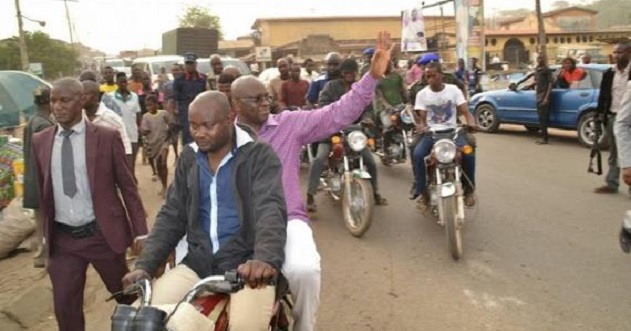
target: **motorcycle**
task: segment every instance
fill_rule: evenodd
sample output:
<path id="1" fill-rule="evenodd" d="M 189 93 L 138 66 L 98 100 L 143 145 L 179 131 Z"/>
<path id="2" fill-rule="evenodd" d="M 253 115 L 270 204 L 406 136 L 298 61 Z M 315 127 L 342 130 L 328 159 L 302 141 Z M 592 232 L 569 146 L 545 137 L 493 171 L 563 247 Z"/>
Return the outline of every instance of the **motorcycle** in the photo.
<path id="1" fill-rule="evenodd" d="M 117 305 L 111 318 L 112 322 L 111 331 L 188 331 L 192 330 L 209 331 L 229 331 L 228 308 L 231 294 L 236 293 L 244 288 L 245 282 L 236 271 L 230 271 L 222 275 L 211 276 L 199 281 L 177 305 L 151 306 L 152 293 L 151 282 L 143 278 L 109 299 L 112 299 L 117 295 L 140 295 L 140 307 L 121 304 Z M 290 320 L 292 304 L 289 297 L 288 283 L 281 277 L 279 281 L 273 280 L 267 285 L 275 285 L 277 296 L 282 299 L 276 301 L 273 310 L 270 326 L 270 331 L 288 331 L 291 324 Z"/>
<path id="2" fill-rule="evenodd" d="M 474 153 L 473 147 L 466 145 L 462 148 L 457 147 L 455 142 L 459 135 L 464 134 L 467 127 L 451 125 L 439 125 L 428 129 L 427 135 L 431 135 L 435 142 L 431 154 L 425 158 L 426 173 L 428 178 L 428 191 L 430 210 L 433 216 L 439 219 L 438 223 L 445 227 L 449 252 L 454 260 L 461 258 L 463 254 L 462 231 L 465 220 L 465 212 L 463 184 L 462 155 Z"/>
<path id="3" fill-rule="evenodd" d="M 415 126 L 413 118 L 405 104 L 401 104 L 388 110 L 392 124 L 381 136 L 373 152 L 380 157 L 382 164 L 387 165 L 405 163 L 408 156 L 409 147 L 412 143 Z"/>
<path id="4" fill-rule="evenodd" d="M 347 228 L 353 236 L 360 237 L 370 228 L 375 204 L 373 187 L 370 181 L 371 177 L 365 168 L 361 152 L 369 145 L 369 140 L 360 125 L 353 125 L 341 131 L 331 138 L 331 149 L 328 161 L 328 173 L 321 180 L 322 184 L 336 202 L 341 200 L 344 222 Z"/>

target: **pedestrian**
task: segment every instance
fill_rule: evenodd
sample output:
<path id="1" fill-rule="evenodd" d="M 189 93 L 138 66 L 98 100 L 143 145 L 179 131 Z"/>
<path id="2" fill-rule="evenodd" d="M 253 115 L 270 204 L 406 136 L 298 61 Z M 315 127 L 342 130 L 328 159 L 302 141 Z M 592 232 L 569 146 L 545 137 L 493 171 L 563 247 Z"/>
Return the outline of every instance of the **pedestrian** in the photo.
<path id="1" fill-rule="evenodd" d="M 286 105 L 282 101 L 282 87 L 284 83 L 290 79 L 289 67 L 289 63 L 287 59 L 282 58 L 277 61 L 277 68 L 280 74 L 279 76 L 272 79 L 269 83 L 269 92 L 272 99 L 272 113 L 278 113 L 283 110 L 286 109 Z"/>
<path id="2" fill-rule="evenodd" d="M 457 69 L 454 74 L 456 75 L 456 77 L 467 85 L 468 85 L 468 77 L 465 62 L 463 58 L 459 59 L 458 58 Z M 467 96 L 465 93 L 465 97 Z"/>
<path id="3" fill-rule="evenodd" d="M 314 80 L 320 75 L 315 69 L 315 64 L 314 62 L 311 58 L 307 58 L 304 62 L 303 64 L 304 68 L 304 73 L 302 77 L 302 79 L 303 79 L 310 83 Z"/>
<path id="4" fill-rule="evenodd" d="M 581 58 L 581 63 L 585 65 L 587 64 L 591 64 L 592 63 L 592 59 L 591 54 L 585 52 Z"/>
<path id="5" fill-rule="evenodd" d="M 135 64 L 137 65 L 132 66 L 132 74 L 128 82 L 128 90 L 137 94 L 143 89 L 143 71 L 139 64 Z"/>
<path id="6" fill-rule="evenodd" d="M 228 98 L 229 102 L 231 102 L 231 88 L 232 84 L 238 77 L 235 76 L 226 72 L 225 72 L 221 74 L 220 73 L 218 80 L 218 91 L 224 93 Z"/>
<path id="7" fill-rule="evenodd" d="M 35 268 L 46 268 L 46 252 L 44 243 L 42 217 L 40 213 L 39 202 L 39 188 L 36 168 L 31 154 L 32 148 L 32 138 L 34 134 L 43 130 L 56 124 L 54 120 L 51 116 L 50 97 L 50 88 L 46 87 L 35 90 L 34 95 L 34 103 L 37 107 L 37 111 L 30 119 L 23 132 L 23 140 L 24 176 L 23 181 L 24 185 L 23 196 L 23 208 L 34 210 L 34 217 L 36 221 L 36 229 L 37 247 L 33 262 Z"/>
<path id="8" fill-rule="evenodd" d="M 118 131 L 121 137 L 127 157 L 131 157 L 132 151 L 132 146 L 124 123 L 121 117 L 104 105 L 101 101 L 101 93 L 98 83 L 87 80 L 82 82 L 84 95 L 84 114 L 89 121 L 96 125 L 100 125 L 114 129 Z"/>
<path id="9" fill-rule="evenodd" d="M 306 97 L 309 87 L 309 82 L 301 78 L 301 66 L 297 63 L 293 63 L 290 67 L 290 77 L 292 78 L 282 83 L 281 102 L 287 109 L 297 108 L 303 108 L 306 104 Z"/>
<path id="10" fill-rule="evenodd" d="M 175 164 L 177 164 L 177 160 L 179 156 L 178 147 L 178 142 L 181 131 L 181 127 L 179 123 L 179 117 L 177 112 L 175 100 L 171 98 L 167 100 L 165 109 L 167 112 L 169 132 L 170 141 L 174 151 L 175 157 Z"/>
<path id="11" fill-rule="evenodd" d="M 307 100 L 310 106 L 316 107 L 320 93 L 326 84 L 331 80 L 336 79 L 340 77 L 339 66 L 342 60 L 341 54 L 337 52 L 330 52 L 325 56 L 324 61 L 326 64 L 326 71 L 322 74 L 310 84 L 309 90 L 307 96 Z"/>
<path id="12" fill-rule="evenodd" d="M 574 89 L 578 87 L 579 82 L 584 79 L 586 75 L 585 71 L 577 67 L 577 63 L 575 59 L 569 57 L 564 59 L 562 63 L 562 68 L 558 76 L 559 87 L 564 88 L 570 88 Z"/>
<path id="13" fill-rule="evenodd" d="M 167 75 L 166 70 L 165 66 L 160 68 L 160 72 L 157 76 L 158 91 L 163 91 L 164 87 L 165 84 L 170 80 L 168 74 Z"/>
<path id="14" fill-rule="evenodd" d="M 600 89 L 598 104 L 598 114 L 602 119 L 606 119 L 606 130 L 605 134 L 610 145 L 610 152 L 608 162 L 609 168 L 605 180 L 605 185 L 594 190 L 595 193 L 604 194 L 613 194 L 619 191 L 620 168 L 626 168 L 631 167 L 631 164 L 627 160 L 631 159 L 631 154 L 628 154 L 628 147 L 631 143 L 631 137 L 628 132 L 628 127 L 624 128 L 618 128 L 618 123 L 627 124 L 631 110 L 630 108 L 631 104 L 628 100 L 631 96 L 628 92 L 630 86 L 629 82 L 631 78 L 631 44 L 625 43 L 620 43 L 614 46 L 613 55 L 615 64 L 603 74 Z M 614 127 L 616 127 L 616 134 L 614 134 Z M 623 99 L 628 101 L 623 103 Z"/>
<path id="15" fill-rule="evenodd" d="M 220 74 L 224 72 L 223 64 L 221 60 L 221 56 L 217 54 L 212 54 L 210 60 L 211 72 L 208 73 L 208 83 L 207 90 L 212 90 L 214 91 L 218 90 L 218 84 L 217 80 L 218 80 Z"/>
<path id="16" fill-rule="evenodd" d="M 168 174 L 167 161 L 169 146 L 171 142 L 169 135 L 169 118 L 168 113 L 164 110 L 158 110 L 158 101 L 156 96 L 152 94 L 146 97 L 147 113 L 143 115 L 143 119 L 141 125 L 141 131 L 145 139 L 146 143 L 145 147 L 149 164 L 150 164 L 154 173 L 154 178 L 161 180 L 162 188 L 159 194 L 164 199 L 167 185 L 167 176 Z"/>
<path id="17" fill-rule="evenodd" d="M 139 102 L 138 95 L 128 89 L 128 81 L 125 72 L 118 72 L 116 75 L 116 80 L 118 87 L 116 91 L 109 94 L 110 100 L 112 100 L 112 106 L 120 113 L 126 128 L 127 134 L 130 140 L 132 147 L 132 152 L 128 159 L 129 165 L 135 179 L 135 167 L 139 146 L 139 135 L 138 128 L 141 118 L 141 110 Z"/>
<path id="18" fill-rule="evenodd" d="M 100 86 L 100 91 L 104 93 L 109 93 L 115 91 L 117 88 L 117 86 L 114 79 L 114 71 L 112 67 L 108 66 L 106 66 L 103 70 L 102 74 L 103 78 L 103 81 Z"/>
<path id="19" fill-rule="evenodd" d="M 537 110 L 542 138 L 535 142 L 540 145 L 545 145 L 549 143 L 548 130 L 550 107 L 550 99 L 553 83 L 552 74 L 547 64 L 547 60 L 543 54 L 539 54 L 537 57 L 537 65 L 535 73 L 535 81 L 534 83 L 536 92 Z"/>
<path id="20" fill-rule="evenodd" d="M 468 91 L 471 97 L 476 94 L 483 92 L 480 79 L 482 70 L 477 66 L 478 59 L 474 57 L 471 60 L 471 64 L 470 68 L 468 72 Z"/>
<path id="21" fill-rule="evenodd" d="M 247 128 L 236 125 L 227 98 L 221 92 L 209 91 L 201 94 L 190 105 L 189 119 L 195 143 L 184 148 L 165 202 L 157 216 L 155 224 L 133 271 L 122 280 L 126 284 L 131 284 L 142 278 L 151 279 L 160 265 L 173 250 L 183 234 L 187 233 L 187 246 L 191 248 L 184 261 L 164 274 L 153 286 L 152 305 L 177 304 L 200 279 L 234 270 L 245 280 L 246 286 L 230 298 L 229 309 L 230 331 L 267 330 L 271 320 L 275 297 L 275 286 L 264 286 L 278 274 L 285 259 L 284 247 L 287 235 L 287 211 L 281 179 L 282 170 L 279 158 L 269 145 L 255 141 Z"/>
<path id="22" fill-rule="evenodd" d="M 83 86 L 77 79 L 65 78 L 53 83 L 51 94 L 51 107 L 58 124 L 33 135 L 32 152 L 38 176 L 38 184 L 41 189 L 39 200 L 46 244 L 49 252 L 48 272 L 52 285 L 54 309 L 59 331 L 85 330 L 83 307 L 87 267 L 92 264 L 110 293 L 117 293 L 123 290 L 122 278 L 128 271 L 125 255 L 126 248 L 140 241 L 147 233 L 146 215 L 131 170 L 125 160 L 125 151 L 118 133 L 112 129 L 92 124 L 83 118 Z M 115 299 L 121 304 L 131 304 L 136 297 L 119 296 Z"/>
<path id="23" fill-rule="evenodd" d="M 181 65 L 177 63 L 174 63 L 171 68 L 171 73 L 173 77 L 173 80 L 168 80 L 164 85 L 162 90 L 165 104 L 165 108 L 167 100 L 173 98 L 173 84 L 175 79 L 184 71 Z"/>
<path id="24" fill-rule="evenodd" d="M 379 37 L 380 45 L 375 54 L 370 72 L 354 85 L 346 97 L 325 107 L 311 111 L 285 112 L 269 115 L 270 102 L 269 95 L 264 85 L 254 77 L 244 76 L 234 82 L 232 90 L 233 106 L 238 115 L 239 122 L 248 126 L 254 130 L 260 140 L 269 143 L 282 160 L 283 184 L 288 210 L 287 241 L 285 248 L 286 260 L 282 269 L 283 275 L 287 277 L 294 301 L 292 312 L 295 321 L 294 331 L 309 331 L 314 330 L 319 302 L 321 279 L 320 259 L 309 223 L 309 218 L 301 193 L 299 177 L 301 146 L 313 143 L 342 129 L 360 117 L 364 109 L 372 100 L 377 82 L 384 74 L 389 60 L 389 52 L 382 45 L 387 44 L 389 36 L 383 33 Z"/>
<path id="25" fill-rule="evenodd" d="M 197 71 L 197 55 L 194 53 L 186 53 L 184 57 L 185 63 L 185 72 L 181 74 L 174 80 L 173 89 L 173 95 L 177 103 L 178 117 L 181 130 L 182 140 L 181 144 L 186 145 L 192 142 L 188 121 L 188 108 L 190 104 L 195 98 L 199 94 L 205 91 L 208 83 L 207 82 L 207 76 Z M 213 70 L 215 70 L 216 62 L 213 65 Z M 215 61 L 216 57 L 210 60 Z"/>

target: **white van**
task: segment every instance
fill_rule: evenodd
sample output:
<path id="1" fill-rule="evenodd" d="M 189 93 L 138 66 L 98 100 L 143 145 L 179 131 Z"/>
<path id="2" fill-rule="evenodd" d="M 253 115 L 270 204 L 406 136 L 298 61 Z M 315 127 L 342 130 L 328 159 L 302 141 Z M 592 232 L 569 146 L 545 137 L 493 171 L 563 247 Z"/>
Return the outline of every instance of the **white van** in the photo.
<path id="1" fill-rule="evenodd" d="M 165 68 L 168 75 L 169 79 L 174 79 L 171 73 L 171 69 L 174 64 L 183 63 L 183 57 L 178 55 L 163 55 L 161 56 L 143 57 L 134 59 L 132 66 L 139 65 L 141 69 L 151 75 L 152 82 L 155 82 L 159 73 L 160 73 L 161 68 Z"/>

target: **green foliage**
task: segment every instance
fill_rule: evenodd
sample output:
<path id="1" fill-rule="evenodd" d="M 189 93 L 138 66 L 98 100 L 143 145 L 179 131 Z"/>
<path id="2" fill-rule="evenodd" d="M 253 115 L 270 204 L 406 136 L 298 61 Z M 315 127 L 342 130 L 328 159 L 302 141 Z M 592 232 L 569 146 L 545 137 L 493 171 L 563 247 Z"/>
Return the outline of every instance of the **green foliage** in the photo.
<path id="1" fill-rule="evenodd" d="M 220 20 L 218 16 L 212 14 L 209 8 L 199 5 L 191 5 L 186 7 L 183 15 L 179 17 L 179 27 L 202 28 L 213 28 L 218 30 L 220 38 L 222 38 L 222 30 Z"/>
<path id="2" fill-rule="evenodd" d="M 34 63 L 42 63 L 45 78 L 52 79 L 63 76 L 74 75 L 77 67 L 77 57 L 69 44 L 59 40 L 52 39 L 45 33 L 37 31 L 33 33 L 25 32 L 25 35 L 29 58 L 29 62 Z M 0 70 L 21 70 L 21 64 L 18 37 L 14 37 L 0 41 Z"/>

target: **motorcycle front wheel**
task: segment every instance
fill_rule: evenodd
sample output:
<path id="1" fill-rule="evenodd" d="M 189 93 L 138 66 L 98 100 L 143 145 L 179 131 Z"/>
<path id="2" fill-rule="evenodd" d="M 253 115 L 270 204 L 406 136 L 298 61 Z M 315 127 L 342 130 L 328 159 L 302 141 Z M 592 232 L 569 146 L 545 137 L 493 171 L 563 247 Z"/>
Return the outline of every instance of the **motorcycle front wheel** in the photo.
<path id="1" fill-rule="evenodd" d="M 457 223 L 457 198 L 455 195 L 448 197 L 442 198 L 442 217 L 444 222 L 446 233 L 449 252 L 454 260 L 459 260 L 463 254 L 463 248 L 461 232 L 461 227 Z"/>
<path id="2" fill-rule="evenodd" d="M 342 204 L 344 223 L 353 236 L 360 237 L 371 227 L 374 205 L 374 195 L 372 185 L 368 180 L 356 178 L 352 178 L 350 184 L 350 192 L 344 192 L 344 198 Z"/>

